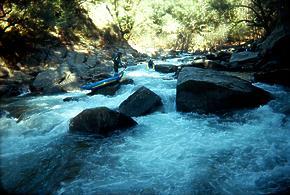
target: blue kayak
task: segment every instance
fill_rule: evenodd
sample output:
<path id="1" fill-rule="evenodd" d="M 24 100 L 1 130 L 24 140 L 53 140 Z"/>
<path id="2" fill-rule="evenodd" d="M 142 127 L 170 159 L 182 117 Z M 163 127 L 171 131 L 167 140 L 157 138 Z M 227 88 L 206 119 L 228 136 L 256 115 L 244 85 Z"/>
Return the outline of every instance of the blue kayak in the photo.
<path id="1" fill-rule="evenodd" d="M 124 74 L 124 71 L 121 72 L 109 78 L 99 81 L 91 83 L 89 83 L 80 87 L 82 89 L 88 90 L 92 90 L 103 87 L 107 85 L 111 84 L 120 80 Z"/>

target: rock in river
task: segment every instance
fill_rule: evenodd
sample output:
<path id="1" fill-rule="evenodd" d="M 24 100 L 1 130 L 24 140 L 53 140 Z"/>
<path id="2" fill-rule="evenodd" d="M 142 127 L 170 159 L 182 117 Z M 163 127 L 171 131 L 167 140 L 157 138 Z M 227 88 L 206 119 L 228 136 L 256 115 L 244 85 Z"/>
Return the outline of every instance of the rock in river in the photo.
<path id="1" fill-rule="evenodd" d="M 96 108 L 86 109 L 70 120 L 69 129 L 73 132 L 77 131 L 80 132 L 87 132 L 96 134 L 104 136 L 108 136 L 114 132 L 115 130 L 119 130 L 129 128 L 137 124 L 133 119 L 123 114 L 109 109 L 110 108 L 104 107 L 98 107 Z"/>
<path id="2" fill-rule="evenodd" d="M 148 114 L 153 112 L 157 110 L 162 104 L 161 98 L 156 94 L 144 86 L 140 88 L 126 99 L 126 100 L 121 103 L 119 107 L 120 112 L 125 114 L 129 116 L 140 116 Z"/>
<path id="3" fill-rule="evenodd" d="M 155 67 L 155 71 L 163 73 L 173 73 L 177 71 L 178 67 L 178 66 L 171 64 L 156 64 Z"/>
<path id="4" fill-rule="evenodd" d="M 177 84 L 176 105 L 178 111 L 187 112 L 195 112 L 204 114 L 211 113 L 222 113 L 233 110 L 256 106 L 267 103 L 272 97 L 269 93 L 252 85 L 251 83 L 233 76 L 227 75 L 217 71 L 198 68 L 187 67 L 182 69 L 179 75 Z"/>

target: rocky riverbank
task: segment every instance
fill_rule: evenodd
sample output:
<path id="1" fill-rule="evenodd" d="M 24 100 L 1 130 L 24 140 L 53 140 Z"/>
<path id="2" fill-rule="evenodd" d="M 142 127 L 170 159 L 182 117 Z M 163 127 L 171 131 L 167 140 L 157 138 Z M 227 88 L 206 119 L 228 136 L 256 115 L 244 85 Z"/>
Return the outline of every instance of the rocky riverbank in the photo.
<path id="1" fill-rule="evenodd" d="M 81 85 L 88 82 L 92 82 L 98 80 L 100 74 L 107 74 L 111 73 L 113 69 L 112 58 L 113 53 L 117 50 L 122 52 L 124 54 L 122 59 L 128 66 L 136 64 L 139 60 L 145 60 L 147 56 L 139 53 L 127 44 L 119 45 L 113 47 L 100 49 L 84 47 L 79 47 L 75 49 L 63 47 L 46 48 L 40 49 L 32 55 L 27 57 L 24 61 L 17 64 L 18 69 L 12 69 L 2 65 L 0 69 L 0 97 L 5 98 L 19 95 L 23 92 L 23 88 L 35 94 L 52 94 L 71 91 L 78 90 Z M 0 62 L 2 64 L 5 62 Z"/>

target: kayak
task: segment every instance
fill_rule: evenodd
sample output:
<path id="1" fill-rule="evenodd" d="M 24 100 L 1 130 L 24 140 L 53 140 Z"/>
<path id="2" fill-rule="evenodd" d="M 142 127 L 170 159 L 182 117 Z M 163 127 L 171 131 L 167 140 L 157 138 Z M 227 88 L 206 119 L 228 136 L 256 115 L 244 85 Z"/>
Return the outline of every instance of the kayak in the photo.
<path id="1" fill-rule="evenodd" d="M 108 85 L 118 81 L 123 77 L 124 73 L 124 71 L 121 72 L 109 78 L 95 82 L 91 83 L 89 83 L 80 87 L 81 89 L 90 90 L 94 90 Z"/>

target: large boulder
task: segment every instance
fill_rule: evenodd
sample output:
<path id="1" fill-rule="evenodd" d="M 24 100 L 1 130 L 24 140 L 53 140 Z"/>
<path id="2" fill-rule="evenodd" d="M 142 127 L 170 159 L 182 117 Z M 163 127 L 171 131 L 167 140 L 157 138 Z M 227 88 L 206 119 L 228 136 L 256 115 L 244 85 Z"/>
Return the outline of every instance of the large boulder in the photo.
<path id="1" fill-rule="evenodd" d="M 163 73 L 173 73 L 177 71 L 178 67 L 178 66 L 170 64 L 156 64 L 155 67 L 155 71 Z"/>
<path id="2" fill-rule="evenodd" d="M 79 85 L 79 80 L 76 74 L 72 73 L 67 63 L 62 63 L 58 68 L 54 70 L 51 69 L 43 71 L 38 74 L 33 82 L 33 87 L 37 90 L 35 91 L 40 91 L 44 93 L 50 94 L 63 92 L 76 90 L 79 89 L 80 83 Z"/>
<path id="3" fill-rule="evenodd" d="M 13 75 L 12 73 L 11 78 L 13 81 L 13 82 L 21 84 L 26 83 L 31 83 L 32 80 L 33 82 L 34 77 L 30 75 L 26 74 L 21 71 L 13 71 Z"/>
<path id="4" fill-rule="evenodd" d="M 87 61 L 87 57 L 85 53 L 80 53 L 73 51 L 69 51 L 66 58 L 66 61 L 69 66 L 70 70 L 79 77 L 84 77 L 88 75 L 89 73 L 89 65 L 85 63 Z"/>
<path id="5" fill-rule="evenodd" d="M 289 77 L 290 73 L 290 69 L 275 69 L 277 70 L 272 70 L 259 72 L 254 74 L 255 80 L 255 81 L 268 83 L 271 84 L 279 84 L 283 85 L 290 86 L 290 79 Z"/>
<path id="6" fill-rule="evenodd" d="M 238 62 L 239 63 L 243 63 L 254 60 L 258 59 L 259 55 L 259 53 L 258 52 L 242 51 L 244 52 L 239 52 L 233 53 L 230 59 L 230 63 Z"/>
<path id="7" fill-rule="evenodd" d="M 255 74 L 255 80 L 257 81 L 264 82 L 272 84 L 280 84 L 290 86 L 289 71 L 289 61 L 290 39 L 290 27 L 288 17 L 287 20 L 283 22 L 282 20 L 278 22 L 276 26 L 269 36 L 258 47 L 263 58 L 259 63 L 259 72 Z"/>
<path id="8" fill-rule="evenodd" d="M 231 66 L 229 68 L 233 70 L 243 70 L 248 71 L 253 70 L 256 68 L 255 66 L 259 60 L 260 58 L 259 54 L 258 52 L 242 51 L 244 52 L 239 52 L 233 53 L 230 59 L 229 65 Z"/>
<path id="9" fill-rule="evenodd" d="M 189 66 L 201 68 L 207 68 L 217 70 L 226 70 L 227 68 L 228 67 L 218 61 L 209 60 L 205 59 L 197 59 L 199 60 L 195 60 L 189 65 L 182 65 L 182 67 L 189 67 Z"/>
<path id="10" fill-rule="evenodd" d="M 126 99 L 126 100 L 121 103 L 119 107 L 120 112 L 125 114 L 129 116 L 140 116 L 148 114 L 153 112 L 157 110 L 162 104 L 161 98 L 156 94 L 144 86 L 140 88 Z"/>
<path id="11" fill-rule="evenodd" d="M 97 135 L 108 136 L 117 130 L 126 129 L 132 127 L 137 124 L 133 119 L 123 114 L 109 109 L 110 108 L 103 107 L 100 107 L 96 108 L 86 109 L 70 120 L 69 129 L 70 131 L 75 132 L 87 132 L 97 134 Z"/>
<path id="12" fill-rule="evenodd" d="M 21 85 L 15 84 L 3 84 L 5 85 L 0 84 L 0 98 L 3 97 L 12 97 L 17 96 L 21 94 Z"/>
<path id="13" fill-rule="evenodd" d="M 102 95 L 111 96 L 115 95 L 115 93 L 119 90 L 121 86 L 119 82 L 114 82 L 116 83 L 113 83 L 109 85 L 93 90 L 86 95 L 90 95 L 89 96 L 101 94 Z"/>
<path id="14" fill-rule="evenodd" d="M 217 57 L 213 60 L 225 61 L 223 62 L 229 62 L 229 61 L 231 57 L 232 53 L 228 51 L 220 51 L 217 53 Z"/>
<path id="15" fill-rule="evenodd" d="M 36 78 L 33 83 L 33 87 L 38 91 L 40 91 L 46 93 L 56 93 L 63 92 L 65 91 L 61 88 L 60 83 L 65 79 L 65 75 L 61 74 L 57 71 L 53 70 L 45 70 L 47 71 L 40 72 L 36 77 Z"/>
<path id="16" fill-rule="evenodd" d="M 213 113 L 223 113 L 237 109 L 252 107 L 267 103 L 271 99 L 271 95 L 263 90 L 252 85 L 251 83 L 233 76 L 225 75 L 218 71 L 187 67 L 182 69 L 178 77 L 176 99 L 176 107 L 178 111 L 187 112 L 195 112 L 204 114 Z"/>
<path id="17" fill-rule="evenodd" d="M 275 58 L 279 58 L 279 60 L 284 61 L 282 62 L 288 61 L 289 57 L 290 43 L 290 31 L 289 24 L 287 24 L 279 23 L 272 32 L 266 39 L 263 43 L 259 45 L 259 48 L 263 56 L 268 59 Z"/>
<path id="18" fill-rule="evenodd" d="M 92 55 L 88 56 L 86 61 L 85 64 L 87 64 L 89 68 L 93 68 L 97 66 L 97 64 L 100 64 L 101 63 L 97 55 Z"/>

